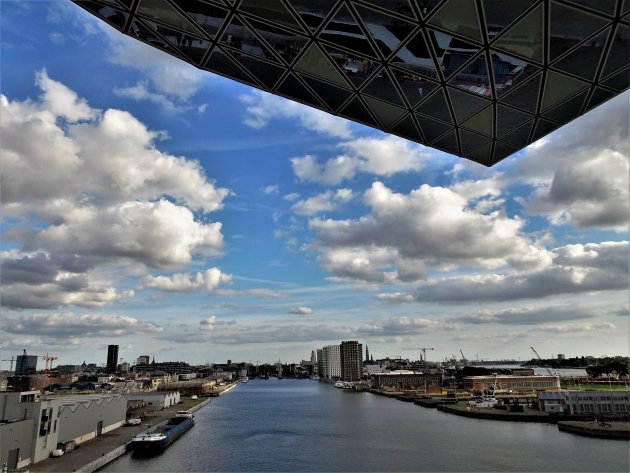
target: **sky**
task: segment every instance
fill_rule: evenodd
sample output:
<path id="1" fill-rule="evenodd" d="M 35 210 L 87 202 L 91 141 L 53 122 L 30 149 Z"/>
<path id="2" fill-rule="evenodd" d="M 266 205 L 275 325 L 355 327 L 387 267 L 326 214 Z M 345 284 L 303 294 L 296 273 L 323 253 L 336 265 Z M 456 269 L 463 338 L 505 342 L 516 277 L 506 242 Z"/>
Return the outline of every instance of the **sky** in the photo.
<path id="1" fill-rule="evenodd" d="M 107 344 L 118 344 L 124 362 L 146 354 L 158 360 L 200 363 L 297 361 L 310 358 L 311 350 L 350 339 L 367 344 L 373 356 L 418 359 L 418 347 L 432 347 L 427 359 L 440 361 L 462 352 L 470 359 L 531 359 L 533 345 L 541 356 L 628 355 L 629 96 L 627 92 L 490 168 L 316 110 L 197 69 L 119 33 L 68 1 L 1 2 L 0 9 L 1 244 L 0 360 L 22 353 L 58 356 L 57 364 L 106 363 Z"/>

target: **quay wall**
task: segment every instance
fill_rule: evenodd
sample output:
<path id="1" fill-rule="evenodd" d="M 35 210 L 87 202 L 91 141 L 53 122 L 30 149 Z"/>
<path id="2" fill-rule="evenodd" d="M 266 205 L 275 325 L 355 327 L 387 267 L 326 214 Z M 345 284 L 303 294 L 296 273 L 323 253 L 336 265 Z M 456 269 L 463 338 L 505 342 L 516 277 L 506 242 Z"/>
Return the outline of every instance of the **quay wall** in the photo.
<path id="1" fill-rule="evenodd" d="M 91 473 L 101 468 L 119 457 L 123 455 L 127 452 L 127 443 L 107 453 L 76 470 L 77 473 Z"/>

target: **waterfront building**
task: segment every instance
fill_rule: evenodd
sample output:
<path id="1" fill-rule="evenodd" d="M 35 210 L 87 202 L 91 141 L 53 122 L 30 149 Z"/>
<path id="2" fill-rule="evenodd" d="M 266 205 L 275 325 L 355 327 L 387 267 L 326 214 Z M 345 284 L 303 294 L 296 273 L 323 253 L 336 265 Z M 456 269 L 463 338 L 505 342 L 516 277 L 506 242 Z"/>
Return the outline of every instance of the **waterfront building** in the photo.
<path id="1" fill-rule="evenodd" d="M 559 392 L 538 392 L 538 406 L 541 411 L 553 413 L 568 413 L 574 415 L 584 415 L 602 417 L 630 417 L 630 391 L 561 391 Z"/>
<path id="2" fill-rule="evenodd" d="M 177 7 L 167 2 L 74 2 L 125 34 L 200 68 L 416 142 L 491 166 L 628 88 L 628 45 L 630 30 L 621 22 L 626 10 L 614 2 L 550 2 L 546 0 L 481 2 L 457 0 L 412 1 L 386 0 L 362 2 L 347 0 L 303 0 L 256 2 L 173 2 Z"/>
<path id="3" fill-rule="evenodd" d="M 119 346 L 117 345 L 108 345 L 107 360 L 106 369 L 108 373 L 114 373 L 117 369 L 118 364 Z"/>
<path id="4" fill-rule="evenodd" d="M 428 394 L 440 394 L 442 391 L 443 377 L 441 373 L 430 373 L 401 370 L 391 372 L 374 374 L 370 376 L 372 387 L 376 389 L 422 390 Z"/>
<path id="5" fill-rule="evenodd" d="M 37 363 L 38 357 L 35 355 L 27 355 L 26 350 L 23 350 L 23 354 L 17 356 L 15 368 L 15 372 L 14 372 L 16 376 L 22 376 L 31 374 L 35 374 L 37 370 Z"/>
<path id="6" fill-rule="evenodd" d="M 182 395 L 186 396 L 191 395 L 206 395 L 211 393 L 213 388 L 217 383 L 217 379 L 203 378 L 195 378 L 197 379 L 183 380 L 161 384 L 158 388 L 158 391 L 177 391 Z"/>
<path id="7" fill-rule="evenodd" d="M 549 390 L 547 391 L 560 390 L 560 380 L 559 376 L 520 376 L 500 375 L 498 376 L 472 376 L 463 378 L 464 389 L 473 392 L 492 392 L 496 387 L 496 391 L 519 393 L 531 393 L 536 391 Z"/>
<path id="8" fill-rule="evenodd" d="M 322 372 L 321 376 L 329 380 L 341 378 L 341 368 L 340 345 L 329 345 L 322 348 Z"/>
<path id="9" fill-rule="evenodd" d="M 144 401 L 148 410 L 158 411 L 172 406 L 180 402 L 180 392 L 176 391 L 155 391 L 151 392 L 137 392 L 125 394 L 123 395 L 127 401 Z"/>
<path id="10" fill-rule="evenodd" d="M 363 372 L 362 367 L 362 357 L 363 353 L 362 346 L 358 341 L 341 341 L 340 347 L 341 381 L 359 381 L 362 377 Z"/>

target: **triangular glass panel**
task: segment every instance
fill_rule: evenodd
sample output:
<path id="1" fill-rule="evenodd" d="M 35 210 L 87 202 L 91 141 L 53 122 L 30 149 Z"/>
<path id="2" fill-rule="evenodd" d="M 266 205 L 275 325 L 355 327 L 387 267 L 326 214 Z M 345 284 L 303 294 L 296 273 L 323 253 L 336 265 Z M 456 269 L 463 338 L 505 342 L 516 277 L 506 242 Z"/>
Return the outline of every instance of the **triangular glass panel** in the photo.
<path id="1" fill-rule="evenodd" d="M 618 24 L 617 29 L 614 34 L 609 50 L 608 57 L 602 75 L 604 77 L 624 67 L 628 64 L 628 58 L 630 55 L 630 27 L 622 24 Z"/>
<path id="2" fill-rule="evenodd" d="M 543 62 L 543 43 L 544 39 L 543 24 L 543 4 L 541 4 L 517 22 L 514 26 L 503 32 L 499 38 L 492 45 L 493 47 L 506 50 L 522 57 L 539 62 Z"/>
<path id="3" fill-rule="evenodd" d="M 533 120 L 529 121 L 501 136 L 500 137 L 501 140 L 511 144 L 518 148 L 525 147 L 528 143 L 529 135 L 533 124 Z"/>
<path id="4" fill-rule="evenodd" d="M 212 38 L 214 38 L 228 14 L 228 10 L 202 2 L 194 2 L 188 1 L 186 2 L 178 2 L 178 6 L 194 21 L 196 25 Z"/>
<path id="5" fill-rule="evenodd" d="M 609 27 L 595 37 L 585 43 L 553 65 L 553 67 L 567 73 L 579 76 L 590 81 L 594 79 L 601 56 L 603 52 L 607 37 L 610 31 Z"/>
<path id="6" fill-rule="evenodd" d="M 510 91 L 505 95 L 500 96 L 499 101 L 514 107 L 520 108 L 531 113 L 535 113 L 536 111 L 542 74 L 538 74 L 524 82 L 518 87 Z"/>
<path id="7" fill-rule="evenodd" d="M 298 60 L 295 66 L 297 70 L 311 74 L 317 77 L 342 86 L 349 86 L 343 76 L 331 62 L 326 54 L 321 51 L 316 44 L 312 43 L 303 56 Z"/>
<path id="8" fill-rule="evenodd" d="M 367 80 L 374 74 L 379 72 L 380 64 L 365 58 L 357 56 L 356 54 L 343 51 L 324 44 L 324 48 L 328 53 L 332 59 L 344 73 L 347 80 L 353 84 L 357 89 L 362 87 Z"/>
<path id="9" fill-rule="evenodd" d="M 325 5 L 315 1 L 307 2 L 303 0 L 288 0 L 289 6 L 290 4 L 294 11 L 294 16 L 301 18 L 303 22 L 307 25 L 310 31 L 314 32 L 318 29 L 329 12 L 329 8 Z"/>
<path id="10" fill-rule="evenodd" d="M 426 19 L 429 15 L 433 13 L 435 9 L 443 0 L 422 0 L 418 6 L 418 8 L 423 19 Z"/>
<path id="11" fill-rule="evenodd" d="M 454 50 L 455 52 L 443 55 L 442 70 L 445 79 L 453 76 L 467 63 L 480 51 L 480 47 L 471 43 L 452 37 L 451 37 L 448 48 Z M 448 35 L 441 34 L 444 36 L 448 37 Z"/>
<path id="12" fill-rule="evenodd" d="M 322 104 L 314 96 L 296 77 L 291 74 L 289 74 L 277 89 L 277 92 L 291 99 L 319 108 L 323 108 Z"/>
<path id="13" fill-rule="evenodd" d="M 137 9 L 138 14 L 146 16 L 148 19 L 163 23 L 199 36 L 200 34 L 199 30 L 186 18 L 178 11 L 174 9 L 171 5 L 164 0 L 142 0 Z"/>
<path id="14" fill-rule="evenodd" d="M 395 13 L 399 15 L 408 17 L 415 20 L 415 16 L 410 4 L 408 0 L 404 0 L 389 4 L 385 7 L 382 0 L 366 0 L 365 3 L 369 3 L 374 5 L 378 7 L 391 9 Z"/>
<path id="15" fill-rule="evenodd" d="M 499 104 L 497 107 L 497 136 L 500 136 L 515 127 L 533 118 L 533 116 L 509 107 Z"/>
<path id="16" fill-rule="evenodd" d="M 81 2 L 80 5 L 94 15 L 110 24 L 116 28 L 123 29 L 129 16 L 129 14 L 121 10 L 116 9 L 93 2 Z"/>
<path id="17" fill-rule="evenodd" d="M 603 85 L 610 87 L 618 91 L 622 91 L 626 89 L 630 83 L 630 68 L 625 68 L 624 70 L 609 77 L 602 82 Z"/>
<path id="18" fill-rule="evenodd" d="M 466 130 L 460 129 L 459 131 L 462 150 L 462 153 L 465 154 L 489 142 L 491 142 L 491 138 L 473 133 Z"/>
<path id="19" fill-rule="evenodd" d="M 280 0 L 266 0 L 262 1 L 258 0 L 242 0 L 238 8 L 242 11 L 259 17 L 267 21 L 274 22 L 301 32 L 304 32 L 298 22 Z"/>
<path id="20" fill-rule="evenodd" d="M 269 47 L 254 34 L 247 25 L 241 22 L 237 16 L 233 16 L 231 21 L 221 36 L 219 43 L 234 49 L 263 58 L 269 61 L 279 63 L 278 59 Z"/>
<path id="21" fill-rule="evenodd" d="M 446 30 L 472 39 L 478 41 L 482 41 L 480 25 L 475 0 L 459 0 L 445 3 L 431 18 L 428 23 L 433 26 L 439 27 Z"/>
<path id="22" fill-rule="evenodd" d="M 389 57 L 392 52 L 399 47 L 400 43 L 406 40 L 410 33 L 415 29 L 415 25 L 407 22 L 398 18 L 395 18 L 372 9 L 356 5 L 356 10 L 365 27 L 382 54 L 383 58 Z"/>
<path id="23" fill-rule="evenodd" d="M 188 62 L 199 65 L 210 45 L 209 41 L 204 38 L 194 37 L 190 34 L 179 31 L 154 22 L 145 20 L 145 24 L 153 29 L 170 43 L 173 49 L 178 50 L 184 57 L 188 58 Z"/>
<path id="24" fill-rule="evenodd" d="M 595 9 L 605 13 L 609 15 L 615 15 L 615 10 L 616 0 L 570 0 L 572 2 L 586 7 Z"/>
<path id="25" fill-rule="evenodd" d="M 390 68 L 394 75 L 394 79 L 403 93 L 412 108 L 416 106 L 422 99 L 428 95 L 440 85 L 421 76 L 412 74 L 406 71 L 404 72 L 397 69 Z"/>
<path id="26" fill-rule="evenodd" d="M 553 106 L 581 90 L 589 86 L 589 84 L 580 80 L 575 79 L 565 75 L 549 70 L 547 73 L 544 89 L 542 103 L 542 110 L 545 110 Z"/>
<path id="27" fill-rule="evenodd" d="M 261 86 L 232 61 L 226 53 L 222 51 L 220 47 L 216 45 L 206 64 L 203 68 L 210 71 L 235 80 L 259 87 Z"/>
<path id="28" fill-rule="evenodd" d="M 453 126 L 424 116 L 423 115 L 415 114 L 415 116 L 428 143 L 438 138 L 442 135 L 448 131 L 453 129 Z"/>
<path id="29" fill-rule="evenodd" d="M 608 100 L 614 96 L 614 93 L 596 86 L 596 88 L 586 108 L 586 112 L 598 106 L 602 103 Z"/>
<path id="30" fill-rule="evenodd" d="M 452 124 L 452 119 L 444 93 L 444 91 L 441 87 L 437 92 L 432 95 L 429 99 L 425 100 L 422 104 L 418 106 L 417 111 L 424 114 Z"/>
<path id="31" fill-rule="evenodd" d="M 451 154 L 458 155 L 460 154 L 458 147 L 457 133 L 454 130 L 440 138 L 431 144 L 432 147 L 438 148 Z"/>
<path id="32" fill-rule="evenodd" d="M 255 31 L 257 35 L 263 38 L 267 43 L 284 62 L 290 65 L 300 52 L 305 48 L 309 41 L 306 37 L 294 34 L 291 32 L 263 22 L 254 20 L 249 18 L 245 22 L 241 17 L 241 22 L 249 27 L 250 31 Z"/>
<path id="33" fill-rule="evenodd" d="M 395 106 L 368 96 L 364 96 L 365 101 L 371 109 L 373 113 L 379 120 L 382 124 L 384 128 L 388 128 L 398 121 L 401 117 L 407 113 L 407 110 Z"/>
<path id="34" fill-rule="evenodd" d="M 404 106 L 404 103 L 400 97 L 386 69 L 383 69 L 375 75 L 369 83 L 362 88 L 361 93 L 383 100 L 393 103 L 399 106 Z"/>
<path id="35" fill-rule="evenodd" d="M 363 123 L 376 128 L 379 128 L 379 124 L 375 120 L 370 114 L 368 110 L 359 99 L 358 97 L 354 97 L 339 113 L 339 115 L 346 118 Z"/>
<path id="36" fill-rule="evenodd" d="M 515 88 L 520 84 L 524 82 L 541 68 L 531 63 L 502 52 L 490 50 L 490 57 L 493 70 L 496 94 L 498 97 Z"/>
<path id="37" fill-rule="evenodd" d="M 450 95 L 451 101 L 457 122 L 461 123 L 474 114 L 491 103 L 491 101 L 485 99 L 480 96 L 476 96 L 450 87 L 447 88 Z"/>
<path id="38" fill-rule="evenodd" d="M 543 113 L 544 117 L 564 123 L 568 122 L 579 115 L 583 104 L 589 91 L 587 90 L 573 97 Z"/>
<path id="39" fill-rule="evenodd" d="M 349 10 L 344 4 L 324 28 L 319 35 L 319 39 L 331 42 L 335 46 L 350 50 L 358 54 L 376 59 L 378 56 L 372 47 L 369 41 Z"/>
<path id="40" fill-rule="evenodd" d="M 149 44 L 154 47 L 167 51 L 169 53 L 181 58 L 181 53 L 173 48 L 167 41 L 160 37 L 150 28 L 138 19 L 133 19 L 129 29 L 129 35 L 137 38 Z"/>
<path id="41" fill-rule="evenodd" d="M 390 132 L 407 139 L 414 141 L 419 142 L 423 141 L 417 130 L 411 114 L 410 114 L 402 120 L 400 122 L 390 129 Z"/>
<path id="42" fill-rule="evenodd" d="M 230 56 L 234 62 L 239 64 L 260 81 L 264 84 L 267 89 L 271 91 L 284 72 L 283 68 L 261 60 L 251 56 L 243 54 L 234 54 L 226 48 L 225 53 L 230 55 Z"/>
<path id="43" fill-rule="evenodd" d="M 488 71 L 485 53 L 481 53 L 472 59 L 449 80 L 448 85 L 455 86 L 476 94 L 488 97 L 492 97 L 492 91 Z"/>
<path id="44" fill-rule="evenodd" d="M 469 130 L 477 132 L 482 133 L 491 137 L 494 135 L 493 118 L 493 107 L 489 106 L 460 125 Z"/>
<path id="45" fill-rule="evenodd" d="M 422 31 L 420 31 L 415 35 L 402 47 L 391 61 L 392 64 L 403 68 L 415 75 L 419 75 L 436 79 L 437 75 L 434 62 L 429 51 L 429 48 L 423 36 Z"/>
<path id="46" fill-rule="evenodd" d="M 492 163 L 492 151 L 493 143 L 492 141 L 468 153 L 465 157 L 483 165 L 490 166 Z"/>
<path id="47" fill-rule="evenodd" d="M 133 2 L 133 0 L 118 0 L 118 3 L 122 5 L 128 9 L 130 9 Z M 108 4 L 109 3 L 112 3 L 113 0 L 109 0 Z"/>
<path id="48" fill-rule="evenodd" d="M 484 9 L 486 27 L 487 27 L 488 40 L 490 41 L 496 36 L 533 4 L 539 0 L 523 0 L 506 2 L 505 0 L 482 0 L 482 4 Z"/>
<path id="49" fill-rule="evenodd" d="M 608 23 L 607 21 L 603 19 L 582 11 L 559 4 L 556 2 L 551 2 L 550 20 L 550 33 L 549 37 L 550 47 L 550 55 L 549 60 L 552 61 L 565 52 Z"/>
<path id="50" fill-rule="evenodd" d="M 535 126 L 535 130 L 532 138 L 532 142 L 534 142 L 550 133 L 554 130 L 560 127 L 562 125 L 543 119 L 545 118 L 539 118 Z"/>
<path id="51" fill-rule="evenodd" d="M 304 82 L 306 82 L 313 91 L 323 100 L 325 105 L 331 112 L 335 112 L 350 96 L 353 93 L 350 91 L 304 75 L 305 76 L 300 76 Z"/>
<path id="52" fill-rule="evenodd" d="M 493 159 L 491 164 L 495 164 L 516 152 L 516 149 L 506 144 L 497 141 L 495 144 L 494 154 Z"/>

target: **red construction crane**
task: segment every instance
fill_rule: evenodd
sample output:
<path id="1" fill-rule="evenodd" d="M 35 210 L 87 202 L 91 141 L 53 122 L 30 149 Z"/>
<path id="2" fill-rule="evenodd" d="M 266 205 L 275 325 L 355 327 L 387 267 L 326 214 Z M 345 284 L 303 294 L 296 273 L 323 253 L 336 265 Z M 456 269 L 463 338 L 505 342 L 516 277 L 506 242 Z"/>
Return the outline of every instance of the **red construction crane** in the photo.
<path id="1" fill-rule="evenodd" d="M 52 363 L 53 361 L 58 359 L 59 358 L 55 355 L 49 355 L 48 353 L 45 355 L 38 355 L 39 357 L 45 361 L 45 366 L 43 371 L 45 375 L 46 374 L 48 373 L 49 369 L 52 369 Z"/>

